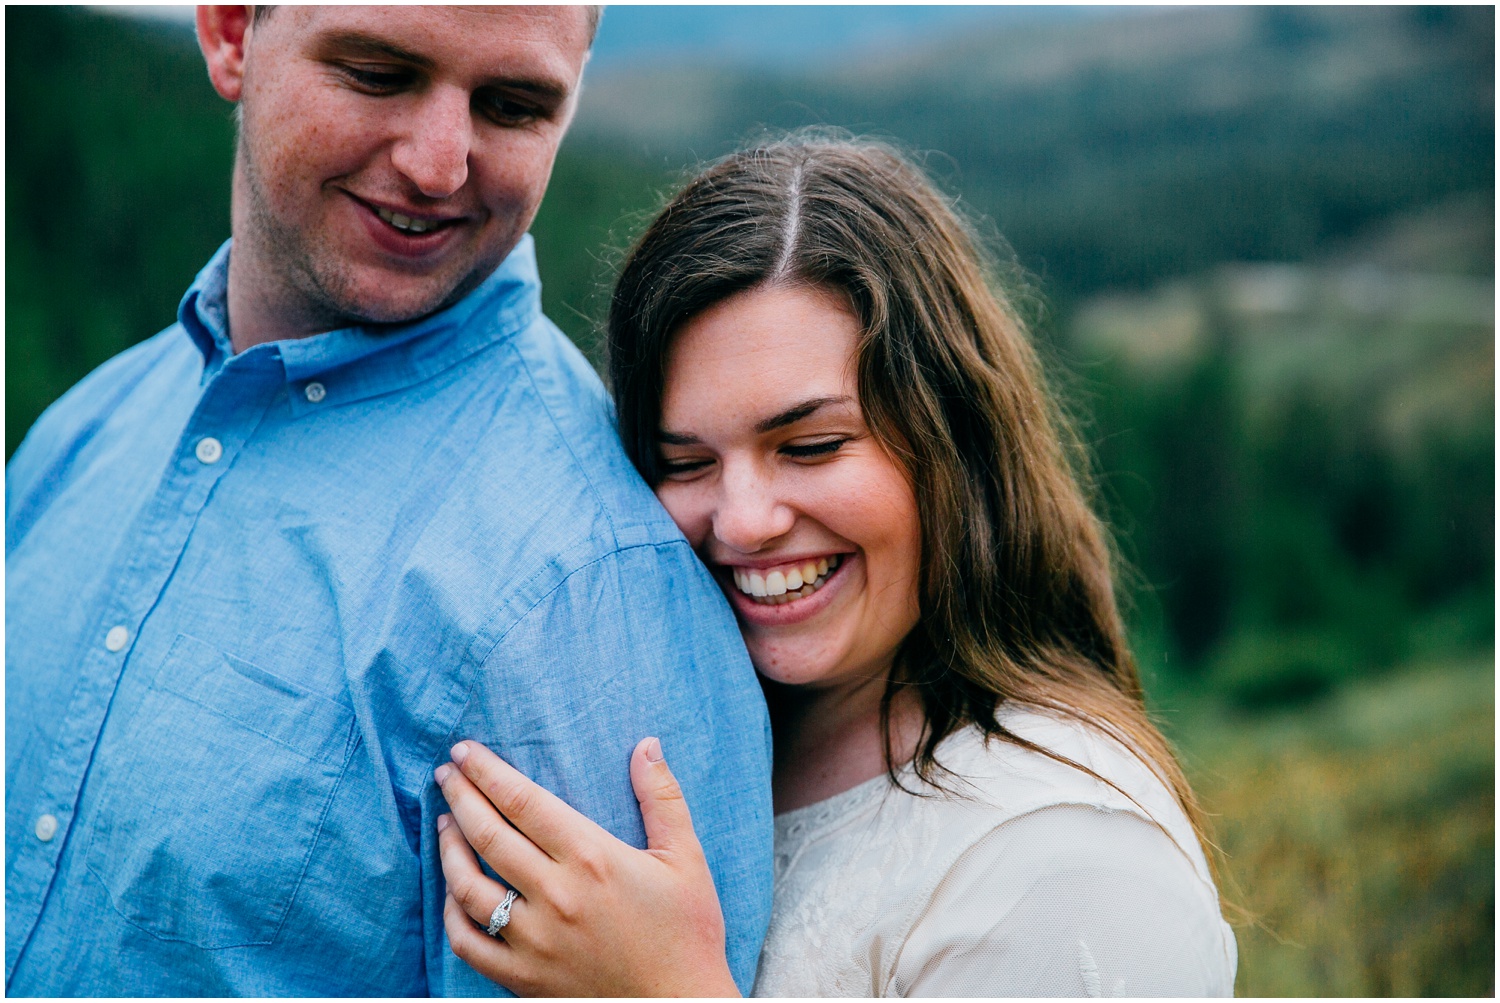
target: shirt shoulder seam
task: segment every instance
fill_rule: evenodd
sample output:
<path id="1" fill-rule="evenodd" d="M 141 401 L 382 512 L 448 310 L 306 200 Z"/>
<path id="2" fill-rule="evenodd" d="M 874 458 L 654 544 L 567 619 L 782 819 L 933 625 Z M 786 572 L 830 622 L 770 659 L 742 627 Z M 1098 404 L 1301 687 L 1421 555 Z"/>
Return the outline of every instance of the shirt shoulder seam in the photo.
<path id="1" fill-rule="evenodd" d="M 687 547 L 685 540 L 659 540 L 612 547 L 566 572 L 556 582 L 529 605 L 480 653 L 471 648 L 468 660 L 473 670 L 454 717 L 444 729 L 445 740 L 439 748 L 446 748 L 457 740 L 459 726 L 473 702 L 474 694 L 479 682 L 482 668 L 516 628 L 526 621 L 534 611 L 545 603 L 575 576 L 595 566 L 633 551 L 650 549 L 657 550 Z M 414 799 L 420 799 L 422 790 L 410 791 L 398 784 L 397 788 Z M 531 576 L 531 581 L 544 572 L 541 568 Z M 493 622 L 493 616 L 486 624 Z"/>
<path id="2" fill-rule="evenodd" d="M 571 458 L 575 468 L 588 486 L 596 508 L 609 528 L 611 542 L 618 541 L 618 530 L 610 514 L 596 483 L 561 427 L 553 408 L 537 379 L 531 362 L 520 348 L 517 338 L 512 337 L 505 343 L 515 354 L 527 377 L 528 382 L 559 439 Z M 533 323 L 545 321 L 545 315 L 538 314 Z"/>
<path id="3" fill-rule="evenodd" d="M 513 620 L 485 650 L 483 656 L 475 659 L 476 666 L 484 664 L 504 642 L 506 638 L 538 608 L 574 577 L 587 569 L 635 550 L 686 547 L 685 541 L 665 540 L 615 546 L 570 570 L 559 579 Z"/>

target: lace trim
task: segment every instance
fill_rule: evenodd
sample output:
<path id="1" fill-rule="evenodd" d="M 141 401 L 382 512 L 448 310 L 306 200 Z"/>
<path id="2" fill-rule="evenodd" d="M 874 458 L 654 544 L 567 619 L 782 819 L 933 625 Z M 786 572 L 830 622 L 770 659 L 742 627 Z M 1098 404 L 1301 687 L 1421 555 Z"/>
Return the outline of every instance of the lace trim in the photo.
<path id="1" fill-rule="evenodd" d="M 823 800 L 775 816 L 775 835 L 779 858 L 783 847 L 789 852 L 833 825 L 851 818 L 877 799 L 876 794 L 904 793 L 891 783 L 889 774 L 883 773 L 871 779 Z M 964 739 L 967 733 L 974 730 L 971 726 L 946 737 L 938 746 L 939 753 L 945 753 Z M 897 770 L 903 784 L 917 783 L 915 771 L 911 764 L 905 764 Z M 960 787 L 969 786 L 969 780 L 959 777 Z"/>
<path id="2" fill-rule="evenodd" d="M 823 800 L 774 816 L 776 846 L 799 844 L 834 823 L 841 822 L 877 800 L 891 787 L 888 775 L 882 774 Z"/>

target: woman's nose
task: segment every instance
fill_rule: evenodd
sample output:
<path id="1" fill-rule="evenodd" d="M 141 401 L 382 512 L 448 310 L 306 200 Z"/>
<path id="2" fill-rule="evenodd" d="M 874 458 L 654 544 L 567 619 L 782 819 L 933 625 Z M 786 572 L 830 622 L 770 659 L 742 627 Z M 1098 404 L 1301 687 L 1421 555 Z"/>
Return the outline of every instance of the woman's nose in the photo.
<path id="1" fill-rule="evenodd" d="M 405 132 L 392 147 L 391 157 L 393 166 L 413 183 L 425 197 L 439 199 L 451 196 L 464 186 L 468 175 L 468 159 L 472 148 L 473 126 L 468 93 L 458 88 L 447 87 L 435 89 L 424 96 L 410 116 Z"/>
<path id="2" fill-rule="evenodd" d="M 775 481 L 754 470 L 726 465 L 720 482 L 721 490 L 712 521 L 714 535 L 721 542 L 738 553 L 751 554 L 762 550 L 790 531 L 796 519 L 795 510 L 775 491 Z"/>

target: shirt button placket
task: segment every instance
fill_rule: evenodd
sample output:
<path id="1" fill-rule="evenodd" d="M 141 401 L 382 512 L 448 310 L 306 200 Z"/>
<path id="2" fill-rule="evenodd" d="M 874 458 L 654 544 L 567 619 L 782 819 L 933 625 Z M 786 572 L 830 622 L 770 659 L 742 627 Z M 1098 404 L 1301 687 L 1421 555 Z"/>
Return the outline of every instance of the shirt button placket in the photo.
<path id="1" fill-rule="evenodd" d="M 208 387 L 175 454 L 175 461 L 157 486 L 141 515 L 140 536 L 131 536 L 131 552 L 115 571 L 116 595 L 88 647 L 77 688 L 59 727 L 55 751 L 34 793 L 28 839 L 13 857 L 6 883 L 8 969 L 16 963 L 16 945 L 29 939 L 46 909 L 70 828 L 75 824 L 81 789 L 107 718 L 112 697 L 138 643 L 138 611 L 151 609 L 160 597 L 205 502 L 240 445 L 245 431 L 253 429 L 269 404 L 262 387 L 243 385 L 253 374 L 231 373 L 236 379 L 226 381 L 222 372 Z"/>
<path id="2" fill-rule="evenodd" d="M 223 448 L 221 443 L 218 439 L 211 436 L 206 436 L 198 441 L 195 448 L 195 455 L 200 462 L 206 465 L 210 465 L 219 461 L 223 454 Z"/>
<path id="3" fill-rule="evenodd" d="M 105 648 L 112 653 L 116 653 L 124 649 L 129 641 L 129 629 L 122 625 L 116 625 L 109 630 L 105 638 Z"/>

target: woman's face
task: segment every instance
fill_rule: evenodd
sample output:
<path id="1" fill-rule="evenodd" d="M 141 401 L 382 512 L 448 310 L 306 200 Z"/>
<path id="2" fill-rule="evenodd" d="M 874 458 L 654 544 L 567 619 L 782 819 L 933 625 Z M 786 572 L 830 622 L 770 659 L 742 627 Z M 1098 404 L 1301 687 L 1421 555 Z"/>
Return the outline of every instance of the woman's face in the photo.
<path id="1" fill-rule="evenodd" d="M 737 613 L 752 660 L 762 674 L 781 683 L 827 686 L 887 675 L 898 645 L 917 623 L 920 535 L 915 496 L 905 472 L 871 435 L 859 406 L 854 357 L 859 324 L 841 297 L 822 288 L 769 286 L 740 293 L 695 316 L 678 332 L 668 355 L 660 437 L 664 477 L 656 493 L 726 592 Z"/>

